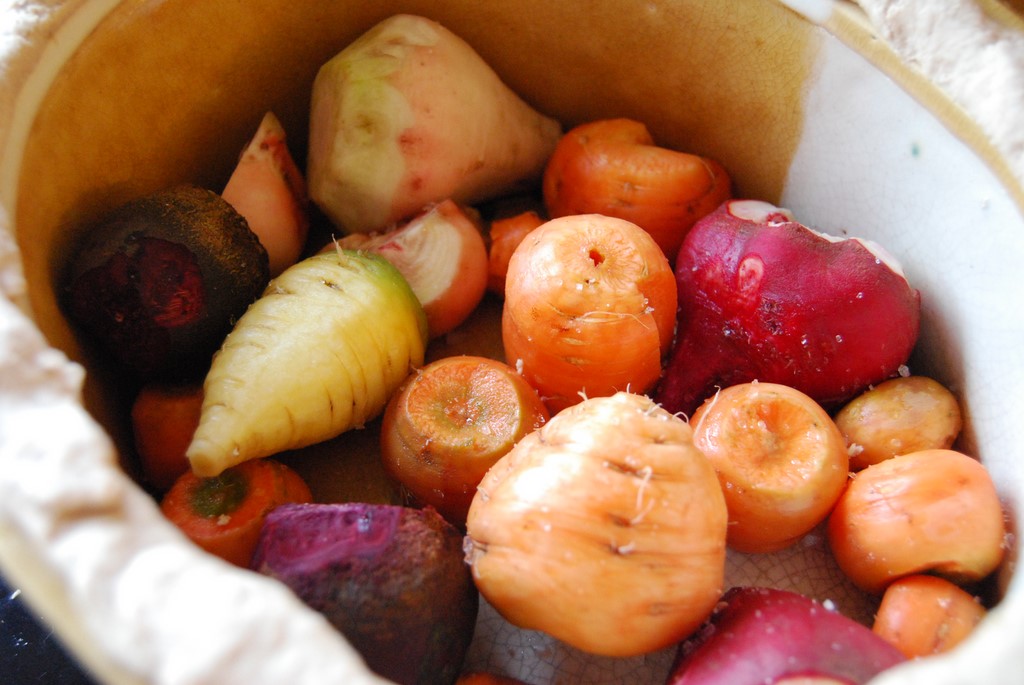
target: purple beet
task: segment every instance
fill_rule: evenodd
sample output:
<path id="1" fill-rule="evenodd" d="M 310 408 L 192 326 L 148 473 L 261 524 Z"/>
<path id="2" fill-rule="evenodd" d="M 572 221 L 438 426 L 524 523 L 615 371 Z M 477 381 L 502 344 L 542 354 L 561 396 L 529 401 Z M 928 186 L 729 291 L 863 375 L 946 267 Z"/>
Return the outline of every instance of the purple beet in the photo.
<path id="1" fill-rule="evenodd" d="M 814 678 L 839 685 L 856 685 L 866 682 L 882 671 L 906 660 L 902 653 L 867 627 L 805 596 L 788 591 L 753 587 L 739 587 L 729 590 L 705 627 L 682 645 L 666 685 L 762 685 L 796 677 Z"/>
<path id="2" fill-rule="evenodd" d="M 265 521 L 251 567 L 288 585 L 307 605 L 323 614 L 361 654 L 372 671 L 402 685 L 452 685 L 458 676 L 474 631 L 479 597 L 463 557 L 461 533 L 433 510 L 386 505 L 360 503 L 284 505 L 271 512 Z"/>

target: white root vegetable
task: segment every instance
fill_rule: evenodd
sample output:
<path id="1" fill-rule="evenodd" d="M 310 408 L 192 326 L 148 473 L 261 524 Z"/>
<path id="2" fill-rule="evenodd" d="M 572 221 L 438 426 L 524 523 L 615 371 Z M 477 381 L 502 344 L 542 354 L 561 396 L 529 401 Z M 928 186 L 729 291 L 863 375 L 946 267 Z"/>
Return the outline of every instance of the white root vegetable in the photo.
<path id="1" fill-rule="evenodd" d="M 313 84 L 307 177 L 311 199 L 345 232 L 377 232 L 418 212 L 423 206 L 449 198 L 470 205 L 511 191 L 521 184 L 538 183 L 546 162 L 562 134 L 560 123 L 538 112 L 511 90 L 469 44 L 436 22 L 419 16 L 396 15 L 376 25 L 322 66 Z"/>
<path id="2" fill-rule="evenodd" d="M 427 335 L 426 320 L 421 305 L 402 275 L 382 257 L 368 253 L 339 250 L 306 258 L 271 281 L 262 297 L 243 314 L 215 357 L 204 384 L 204 399 L 200 423 L 186 454 L 195 473 L 210 477 L 237 463 L 320 442 L 371 420 L 383 410 L 391 393 L 424 358 Z"/>

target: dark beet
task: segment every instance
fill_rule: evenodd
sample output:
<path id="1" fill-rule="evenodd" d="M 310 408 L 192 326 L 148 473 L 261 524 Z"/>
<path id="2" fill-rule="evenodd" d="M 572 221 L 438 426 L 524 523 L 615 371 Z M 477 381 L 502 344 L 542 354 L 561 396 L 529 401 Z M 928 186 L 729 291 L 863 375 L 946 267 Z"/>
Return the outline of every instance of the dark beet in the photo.
<path id="1" fill-rule="evenodd" d="M 201 373 L 237 318 L 262 291 L 269 278 L 268 255 L 243 218 L 227 202 L 212 192 L 187 185 L 136 199 L 120 207 L 88 235 L 70 261 L 63 302 L 70 319 L 118 361 L 126 365 L 144 380 Z"/>
<path id="2" fill-rule="evenodd" d="M 308 605 L 324 615 L 363 656 L 371 670 L 402 685 L 449 685 L 456 681 L 474 630 L 479 598 L 463 556 L 461 534 L 432 509 L 423 510 L 397 506 L 368 504 L 281 505 L 267 516 L 252 563 L 253 569 L 284 582 Z"/>

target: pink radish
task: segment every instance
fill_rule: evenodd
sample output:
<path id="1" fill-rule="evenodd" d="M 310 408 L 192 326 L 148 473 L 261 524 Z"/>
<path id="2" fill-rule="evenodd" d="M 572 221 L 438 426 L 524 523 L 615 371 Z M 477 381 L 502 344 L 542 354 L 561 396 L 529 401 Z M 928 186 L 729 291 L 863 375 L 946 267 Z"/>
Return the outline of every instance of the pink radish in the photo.
<path id="1" fill-rule="evenodd" d="M 679 298 L 677 338 L 656 398 L 669 411 L 690 413 L 717 388 L 755 380 L 789 385 L 807 394 L 827 408 L 835 407 L 869 386 L 896 375 L 912 351 L 919 332 L 920 293 L 909 285 L 898 264 L 877 245 L 858 239 L 838 239 L 811 230 L 795 221 L 788 211 L 758 200 L 730 200 L 695 225 L 682 245 L 675 264 Z"/>
<path id="2" fill-rule="evenodd" d="M 307 209 L 308 202 L 305 180 L 287 148 L 285 130 L 272 112 L 267 112 L 253 137 L 241 154 L 240 158 L 222 193 L 222 197 L 234 207 L 247 221 L 251 230 L 257 235 L 269 255 L 271 277 L 275 276 L 297 261 L 305 245 L 309 223 Z"/>
<path id="3" fill-rule="evenodd" d="M 792 592 L 766 588 L 742 587 L 729 590 L 704 629 L 682 644 L 666 685 L 755 685 L 800 682 L 850 684 L 864 683 L 882 671 L 906 660 L 897 649 L 863 625 L 814 600 Z"/>

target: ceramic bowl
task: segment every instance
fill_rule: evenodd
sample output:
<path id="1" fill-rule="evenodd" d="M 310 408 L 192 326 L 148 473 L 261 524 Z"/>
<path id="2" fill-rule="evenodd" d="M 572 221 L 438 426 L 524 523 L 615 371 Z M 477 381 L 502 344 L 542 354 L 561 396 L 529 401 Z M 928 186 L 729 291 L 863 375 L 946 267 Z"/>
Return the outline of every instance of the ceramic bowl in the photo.
<path id="1" fill-rule="evenodd" d="M 0 455 L 0 563 L 87 668 L 108 683 L 276 683 L 375 682 L 341 638 L 274 583 L 199 553 L 162 520 L 152 499 L 124 473 L 130 445 L 124 410 L 132 391 L 83 351 L 56 304 L 57 273 L 75 236 L 92 220 L 129 198 L 183 181 L 218 189 L 265 110 L 277 112 L 299 157 L 305 152 L 309 88 L 318 66 L 376 22 L 399 11 L 432 16 L 466 39 L 531 105 L 569 125 L 600 117 L 626 116 L 644 121 L 661 144 L 716 157 L 731 170 L 740 194 L 789 207 L 803 222 L 825 231 L 874 239 L 896 256 L 923 297 L 921 344 L 911 360 L 911 371 L 933 376 L 953 389 L 965 407 L 966 427 L 957 447 L 981 458 L 994 476 L 1015 531 L 1024 494 L 1024 308 L 1020 293 L 1024 260 L 1024 191 L 1010 164 L 959 109 L 888 50 L 850 4 L 818 1 L 720 3 L 715 0 L 596 1 L 587 3 L 382 0 L 375 2 L 128 0 L 53 1 L 12 5 L 5 15 L 0 123 Z M 620 660 L 588 657 L 539 634 L 516 630 L 484 606 L 468 666 L 518 676 L 530 683 L 663 683 L 671 652 Z M 878 679 L 885 683 L 1012 682 L 1024 648 L 1024 599 L 1012 536 L 1006 562 L 994 580 L 1000 602 L 970 640 L 947 656 L 893 669 Z M 857 593 L 834 567 L 819 535 L 777 555 L 729 556 L 729 581 L 799 589 L 868 621 L 877 600 Z"/>

